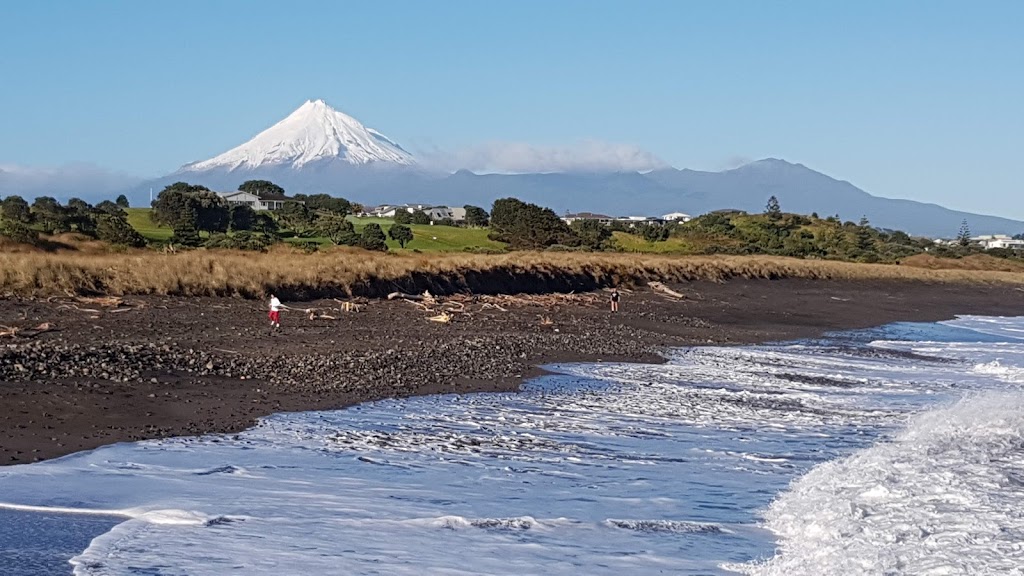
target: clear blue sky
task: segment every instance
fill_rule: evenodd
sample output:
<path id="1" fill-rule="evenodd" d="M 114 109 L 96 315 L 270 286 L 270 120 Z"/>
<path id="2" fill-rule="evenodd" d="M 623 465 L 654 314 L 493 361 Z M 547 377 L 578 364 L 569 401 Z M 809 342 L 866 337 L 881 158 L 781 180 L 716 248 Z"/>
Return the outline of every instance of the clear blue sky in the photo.
<path id="1" fill-rule="evenodd" d="M 745 158 L 780 157 L 850 181 L 876 195 L 932 201 L 955 208 L 1024 218 L 1024 188 L 1019 167 L 1024 135 L 1024 1 L 668 1 L 542 0 L 490 1 L 286 2 L 169 0 L 162 2 L 9 0 L 3 3 L 0 53 L 0 163 L 45 167 L 81 161 L 142 176 L 162 175 L 187 162 L 207 158 L 243 142 L 311 98 L 322 98 L 413 150 L 460 150 L 496 140 L 555 146 L 591 140 L 638 145 L 677 167 L 720 170 Z"/>

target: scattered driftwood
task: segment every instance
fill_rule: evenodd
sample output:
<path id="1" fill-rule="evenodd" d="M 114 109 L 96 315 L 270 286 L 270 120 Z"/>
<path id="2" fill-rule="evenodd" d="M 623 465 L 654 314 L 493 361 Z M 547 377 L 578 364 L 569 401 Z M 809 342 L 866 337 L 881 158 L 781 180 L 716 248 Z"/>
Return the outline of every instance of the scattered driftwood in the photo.
<path id="1" fill-rule="evenodd" d="M 553 320 L 549 317 L 545 316 L 540 318 L 540 325 L 543 326 L 550 326 L 554 325 L 554 324 Z"/>
<path id="2" fill-rule="evenodd" d="M 428 318 L 428 320 L 435 322 L 444 323 L 450 323 L 452 319 L 452 315 L 447 313 L 441 313 L 441 314 L 434 316 Z"/>
<path id="3" fill-rule="evenodd" d="M 669 288 L 663 284 L 659 282 L 649 282 L 648 285 L 654 290 L 664 295 L 667 295 L 679 299 L 683 299 L 686 297 L 682 294 Z"/>
<path id="4" fill-rule="evenodd" d="M 407 294 L 399 292 L 393 292 L 387 295 L 388 300 L 400 299 L 412 301 L 419 301 L 423 300 L 423 296 L 419 295 L 411 294 Z"/>
<path id="5" fill-rule="evenodd" d="M 347 300 L 342 300 L 335 298 L 334 301 L 338 303 L 342 312 L 359 312 L 368 303 L 364 300 L 359 301 Z"/>
<path id="6" fill-rule="evenodd" d="M 412 301 L 420 301 L 432 304 L 437 302 L 437 300 L 429 291 L 425 291 L 422 295 L 412 294 L 408 294 L 396 291 L 388 294 L 387 299 L 389 300 L 400 299 Z"/>
<path id="7" fill-rule="evenodd" d="M 22 329 L 15 327 L 0 326 L 0 337 L 15 337 L 32 338 L 40 334 L 54 330 L 53 326 L 49 323 L 43 323 L 31 329 Z"/>
<path id="8" fill-rule="evenodd" d="M 83 304 L 96 305 L 107 308 L 117 308 L 124 304 L 123 299 L 116 297 L 76 297 L 75 301 Z"/>
<path id="9" fill-rule="evenodd" d="M 519 295 L 493 295 L 473 296 L 459 295 L 450 298 L 462 302 L 480 303 L 482 309 L 494 309 L 506 312 L 512 307 L 537 306 L 549 308 L 567 304 L 591 307 L 601 305 L 603 301 L 600 296 L 593 294 L 580 294 L 572 293 L 560 294 L 556 293 L 533 295 L 529 294 Z"/>

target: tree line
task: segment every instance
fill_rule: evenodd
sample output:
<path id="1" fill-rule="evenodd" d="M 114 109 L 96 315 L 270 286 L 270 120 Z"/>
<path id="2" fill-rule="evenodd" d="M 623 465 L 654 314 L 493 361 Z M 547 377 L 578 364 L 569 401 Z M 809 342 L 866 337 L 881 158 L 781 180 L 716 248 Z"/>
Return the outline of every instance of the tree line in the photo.
<path id="1" fill-rule="evenodd" d="M 965 220 L 953 245 L 938 245 L 928 238 L 914 238 L 903 232 L 873 228 L 865 217 L 856 222 L 841 220 L 839 216 L 798 215 L 784 212 L 774 195 L 760 214 L 731 210 L 711 212 L 685 222 L 669 222 L 660 224 L 613 222 L 607 225 L 595 220 L 578 220 L 569 225 L 551 209 L 512 198 L 496 199 L 489 212 L 477 206 L 466 206 L 465 225 L 489 228 L 488 237 L 514 250 L 626 251 L 614 234 L 618 231 L 652 243 L 676 240 L 675 252 L 695 254 L 760 254 L 870 262 L 896 262 L 905 257 L 927 251 L 940 256 L 958 257 L 982 251 L 970 243 L 970 232 Z M 170 244 L 177 246 L 263 250 L 284 238 L 325 238 L 334 244 L 386 252 L 388 237 L 404 249 L 414 238 L 413 225 L 431 224 L 429 216 L 421 210 L 399 210 L 387 232 L 377 223 L 368 223 L 358 233 L 349 216 L 363 211 L 362 206 L 327 194 L 298 195 L 275 211 L 257 211 L 246 205 L 232 204 L 204 186 L 178 182 L 166 187 L 152 203 L 150 217 L 154 223 L 171 228 Z M 127 221 L 128 199 L 122 195 L 115 201 L 104 201 L 93 206 L 76 197 L 63 204 L 51 197 L 37 197 L 31 204 L 17 195 L 0 200 L 0 234 L 21 243 L 38 244 L 40 233 L 50 235 L 73 232 L 121 246 L 142 247 L 148 243 Z M 266 180 L 250 180 L 238 189 L 258 195 L 286 195 L 283 188 Z M 988 255 L 1021 257 L 1012 251 L 988 250 Z"/>
<path id="2" fill-rule="evenodd" d="M 127 221 L 125 210 L 128 206 L 128 200 L 123 194 L 114 201 L 103 201 L 94 206 L 78 198 L 71 198 L 66 205 L 49 196 L 38 197 L 30 204 L 19 195 L 11 195 L 0 201 L 0 235 L 20 243 L 35 245 L 40 243 L 40 233 L 54 235 L 72 232 L 118 245 L 133 247 L 145 247 L 146 241 Z"/>

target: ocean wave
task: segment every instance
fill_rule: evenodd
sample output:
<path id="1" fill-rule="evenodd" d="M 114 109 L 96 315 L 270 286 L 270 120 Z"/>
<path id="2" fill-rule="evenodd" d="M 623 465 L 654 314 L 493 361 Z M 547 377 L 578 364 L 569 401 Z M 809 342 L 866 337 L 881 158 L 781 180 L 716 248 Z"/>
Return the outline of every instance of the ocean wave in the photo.
<path id="1" fill-rule="evenodd" d="M 921 414 L 898 436 L 837 461 L 822 464 L 798 480 L 770 506 L 766 514 L 766 525 L 780 537 L 781 553 L 766 562 L 728 567 L 751 575 L 842 574 L 1019 574 L 1024 564 L 1024 485 L 1024 394 L 998 392 L 967 398 L 951 407 Z"/>

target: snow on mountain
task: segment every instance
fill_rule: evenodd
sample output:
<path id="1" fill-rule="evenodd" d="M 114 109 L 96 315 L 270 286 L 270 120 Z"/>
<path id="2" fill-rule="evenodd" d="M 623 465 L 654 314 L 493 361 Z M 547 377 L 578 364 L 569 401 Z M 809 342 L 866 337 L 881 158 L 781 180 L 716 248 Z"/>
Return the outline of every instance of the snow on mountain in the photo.
<path id="1" fill-rule="evenodd" d="M 355 165 L 364 165 L 379 162 L 403 165 L 415 165 L 414 157 L 382 134 L 366 127 L 357 120 L 332 108 L 322 100 L 312 100 L 305 103 L 287 117 L 259 134 L 249 141 L 214 158 L 185 165 L 179 172 L 200 172 L 218 169 L 231 171 L 272 166 L 298 168 L 318 160 L 338 160 Z"/>

